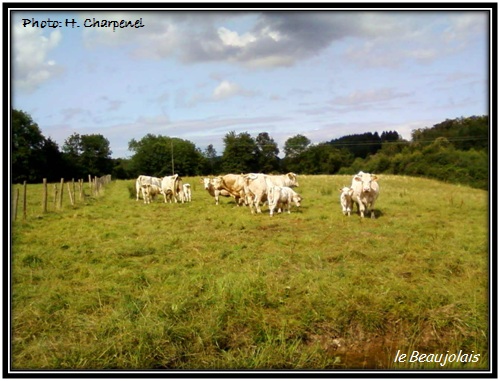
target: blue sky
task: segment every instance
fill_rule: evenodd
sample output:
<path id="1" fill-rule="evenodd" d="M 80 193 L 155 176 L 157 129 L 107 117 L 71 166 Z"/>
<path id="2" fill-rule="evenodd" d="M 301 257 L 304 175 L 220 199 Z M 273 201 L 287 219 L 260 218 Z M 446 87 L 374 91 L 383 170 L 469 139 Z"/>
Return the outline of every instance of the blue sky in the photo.
<path id="1" fill-rule="evenodd" d="M 261 132 L 267 132 L 277 143 L 282 153 L 286 139 L 299 134 L 305 135 L 315 144 L 350 134 L 395 130 L 408 140 L 413 129 L 432 126 L 446 119 L 489 114 L 489 13 L 473 11 L 308 11 L 280 12 L 246 11 L 242 12 L 118 11 L 107 12 L 90 9 L 84 12 L 55 11 L 47 12 L 19 10 L 11 13 L 11 71 L 12 107 L 29 113 L 45 135 L 61 146 L 72 133 L 101 134 L 109 140 L 113 157 L 129 157 L 128 144 L 131 139 L 141 140 L 147 133 L 188 139 L 203 151 L 210 143 L 222 154 L 224 137 L 229 131 L 247 132 L 255 137 Z M 83 27 L 87 18 L 134 21 L 141 18 L 144 27 L 119 29 Z M 23 18 L 37 21 L 74 19 L 80 27 L 41 28 L 23 25 Z"/>

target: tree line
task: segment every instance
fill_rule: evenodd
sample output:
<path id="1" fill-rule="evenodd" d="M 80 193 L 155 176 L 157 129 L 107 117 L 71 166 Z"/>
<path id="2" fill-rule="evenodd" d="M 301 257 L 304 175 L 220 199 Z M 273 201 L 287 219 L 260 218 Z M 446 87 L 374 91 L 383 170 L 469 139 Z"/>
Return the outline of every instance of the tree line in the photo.
<path id="1" fill-rule="evenodd" d="M 68 137 L 61 148 L 52 140 L 44 137 L 39 127 L 27 113 L 13 109 L 12 116 L 12 183 L 28 182 L 34 183 L 46 178 L 50 181 L 56 181 L 61 178 L 84 178 L 89 175 L 100 176 L 111 174 L 114 179 L 131 179 L 143 174 L 162 176 L 178 173 L 182 176 L 198 176 L 225 173 L 243 173 L 254 172 L 275 173 L 294 172 L 300 174 L 319 174 L 356 173 L 361 170 L 377 173 L 389 173 L 431 177 L 446 181 L 458 182 L 484 189 L 488 188 L 488 116 L 476 116 L 448 120 L 430 127 L 413 130 L 411 141 L 404 140 L 396 131 L 389 131 L 349 135 L 314 145 L 305 135 L 299 134 L 288 139 L 283 146 L 284 158 L 279 158 L 280 150 L 278 145 L 267 132 L 261 132 L 255 138 L 247 132 L 238 133 L 231 131 L 224 136 L 224 150 L 220 155 L 211 143 L 203 151 L 188 140 L 147 133 L 142 139 L 129 141 L 128 148 L 134 154 L 129 158 L 112 158 L 109 141 L 101 134 L 82 135 L 75 133 Z"/>

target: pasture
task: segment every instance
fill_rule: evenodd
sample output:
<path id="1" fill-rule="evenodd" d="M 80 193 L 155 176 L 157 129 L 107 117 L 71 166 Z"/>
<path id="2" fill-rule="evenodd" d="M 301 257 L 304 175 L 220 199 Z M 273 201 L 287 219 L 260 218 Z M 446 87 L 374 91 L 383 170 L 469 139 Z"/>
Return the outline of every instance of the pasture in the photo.
<path id="1" fill-rule="evenodd" d="M 36 213 L 13 223 L 11 249 L 11 357 L 13 370 L 40 369 L 310 369 L 488 369 L 489 322 L 488 192 L 419 178 L 380 175 L 380 197 L 375 207 L 377 219 L 344 216 L 341 211 L 338 188 L 350 184 L 351 176 L 300 176 L 297 190 L 304 198 L 300 209 L 270 217 L 266 205 L 262 215 L 252 215 L 247 207 L 237 207 L 232 199 L 222 198 L 218 207 L 197 178 L 182 178 L 193 186 L 193 202 L 184 204 L 164 204 L 161 196 L 149 206 L 135 200 L 135 181 L 113 181 L 99 198 L 88 197 L 84 205 L 65 206 L 61 212 Z M 398 349 L 403 353 L 480 353 L 479 362 L 447 363 L 393 362 Z M 39 196 L 27 201 L 33 211 L 41 210 Z M 41 189 L 41 185 L 28 185 L 30 195 Z"/>

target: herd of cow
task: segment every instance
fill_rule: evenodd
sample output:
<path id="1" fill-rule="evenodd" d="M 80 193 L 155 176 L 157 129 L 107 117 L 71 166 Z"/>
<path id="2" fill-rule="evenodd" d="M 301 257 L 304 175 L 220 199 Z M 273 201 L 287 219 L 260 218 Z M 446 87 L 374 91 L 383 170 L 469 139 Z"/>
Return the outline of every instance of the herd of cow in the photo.
<path id="1" fill-rule="evenodd" d="M 292 203 L 299 207 L 302 200 L 302 196 L 292 189 L 299 186 L 296 174 L 290 172 L 284 175 L 251 174 L 230 174 L 209 178 L 203 178 L 204 187 L 211 196 L 215 198 L 215 203 L 219 205 L 219 197 L 233 197 L 238 206 L 243 205 L 249 206 L 252 213 L 261 213 L 261 204 L 267 201 L 271 217 L 276 212 L 285 211 L 289 213 Z M 377 176 L 368 173 L 360 172 L 353 177 L 351 187 L 340 188 L 340 202 L 344 215 L 350 216 L 354 202 L 358 206 L 359 216 L 364 217 L 365 213 L 370 213 L 371 218 L 375 218 L 374 205 L 379 193 L 379 187 L 377 181 Z M 159 194 L 163 195 L 165 203 L 170 202 L 191 202 L 191 184 L 183 183 L 179 174 L 162 178 L 140 175 L 136 181 L 136 200 L 141 194 L 145 204 L 149 204 Z"/>

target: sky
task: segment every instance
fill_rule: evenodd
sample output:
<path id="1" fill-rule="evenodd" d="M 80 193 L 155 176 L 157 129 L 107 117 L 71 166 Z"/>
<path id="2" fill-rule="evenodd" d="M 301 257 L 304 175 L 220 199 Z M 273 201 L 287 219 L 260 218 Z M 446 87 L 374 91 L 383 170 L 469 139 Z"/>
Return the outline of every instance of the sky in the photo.
<path id="1" fill-rule="evenodd" d="M 43 135 L 55 141 L 61 148 L 71 134 L 100 134 L 109 140 L 113 158 L 127 158 L 134 154 L 127 147 L 132 139 L 139 140 L 148 134 L 167 136 L 190 140 L 203 152 L 210 143 L 222 155 L 224 135 L 232 131 L 239 133 L 246 132 L 254 137 L 266 131 L 278 145 L 282 157 L 285 140 L 299 134 L 306 136 L 315 144 L 353 134 L 396 130 L 402 137 L 409 140 L 413 129 L 430 127 L 445 120 L 489 113 L 489 16 L 488 12 L 473 10 L 412 11 L 330 10 L 261 11 L 254 9 L 243 11 L 116 10 L 107 12 L 99 9 L 46 11 L 27 10 L 11 11 L 11 72 L 10 79 L 12 108 L 27 112 L 38 125 Z M 99 27 L 93 24 L 93 20 L 130 21 L 127 28 Z"/>

